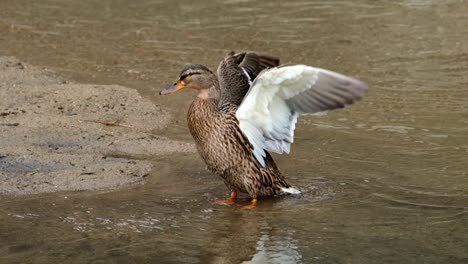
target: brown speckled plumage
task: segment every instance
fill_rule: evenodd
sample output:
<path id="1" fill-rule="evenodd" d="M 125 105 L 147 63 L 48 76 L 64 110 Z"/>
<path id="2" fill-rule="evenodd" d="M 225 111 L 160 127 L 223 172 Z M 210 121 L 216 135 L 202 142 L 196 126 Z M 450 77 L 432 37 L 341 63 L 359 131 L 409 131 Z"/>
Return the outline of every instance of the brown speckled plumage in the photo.
<path id="1" fill-rule="evenodd" d="M 188 111 L 187 120 L 190 131 L 196 143 L 197 149 L 201 157 L 211 171 L 223 178 L 226 185 L 231 191 L 248 193 L 253 199 L 261 196 L 269 196 L 281 194 L 281 189 L 290 187 L 286 180 L 278 169 L 272 157 L 267 153 L 265 167 L 262 167 L 252 154 L 253 147 L 240 129 L 235 113 L 242 101 L 250 86 L 250 80 L 254 79 L 262 70 L 279 65 L 279 59 L 274 57 L 258 55 L 254 53 L 229 54 L 221 63 L 216 75 L 205 67 L 197 64 L 190 65 L 183 69 L 177 84 L 182 81 L 184 85 L 199 90 L 199 95 L 193 102 Z"/>
<path id="2" fill-rule="evenodd" d="M 225 183 L 231 191 L 231 196 L 226 200 L 216 202 L 223 204 L 233 204 L 238 192 L 246 192 L 253 198 L 251 204 L 243 208 L 249 209 L 254 208 L 259 196 L 270 196 L 285 193 L 300 193 L 297 189 L 291 188 L 282 175 L 267 150 L 279 153 L 289 153 L 294 137 L 294 131 L 298 116 L 342 108 L 359 100 L 368 92 L 367 84 L 359 80 L 328 70 L 300 64 L 279 66 L 279 59 L 248 52 L 227 55 L 220 64 L 216 75 L 204 66 L 197 64 L 189 65 L 183 69 L 176 83 L 168 86 L 161 91 L 162 96 L 186 88 L 198 89 L 198 95 L 191 105 L 187 115 L 189 129 L 196 143 L 198 151 L 210 170 L 223 178 Z"/>
<path id="3" fill-rule="evenodd" d="M 218 78 L 214 73 L 204 72 L 213 81 L 209 91 L 210 96 L 206 98 L 197 97 L 190 107 L 187 116 L 187 120 L 190 131 L 196 143 L 198 152 L 210 170 L 223 178 L 227 187 L 232 191 L 248 193 L 252 198 L 281 194 L 281 188 L 288 188 L 289 184 L 278 169 L 274 161 L 268 153 L 266 166 L 262 167 L 252 154 L 252 146 L 240 129 L 235 113 L 242 100 L 247 92 L 250 85 L 248 80 L 238 65 L 245 68 L 253 80 L 264 68 L 278 66 L 279 60 L 275 58 L 262 56 L 251 53 L 240 53 L 226 58 L 220 65 L 218 72 Z"/>
<path id="4" fill-rule="evenodd" d="M 252 197 L 276 195 L 281 193 L 281 187 L 289 188 L 289 186 L 285 179 L 277 168 L 275 162 L 268 153 L 267 158 L 266 166 L 262 167 L 252 154 L 252 146 L 239 128 L 235 114 L 236 106 L 232 105 L 224 111 L 220 111 L 218 107 L 218 100 L 214 99 L 205 99 L 197 98 L 191 105 L 188 114 L 188 121 L 190 132 L 195 140 L 198 152 L 207 165 L 210 170 L 223 178 L 225 183 L 231 191 L 236 191 L 248 193 Z"/>

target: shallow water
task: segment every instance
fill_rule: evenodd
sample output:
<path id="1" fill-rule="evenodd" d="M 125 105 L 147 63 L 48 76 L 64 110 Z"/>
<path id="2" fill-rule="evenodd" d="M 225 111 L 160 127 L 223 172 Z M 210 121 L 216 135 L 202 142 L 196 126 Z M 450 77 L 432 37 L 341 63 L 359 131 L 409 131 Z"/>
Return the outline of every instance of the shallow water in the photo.
<path id="1" fill-rule="evenodd" d="M 208 172 L 196 154 L 182 154 L 154 158 L 155 168 L 146 185 L 102 193 L 64 193 L 18 197 L 2 197 L 0 205 L 0 263 L 232 263 L 449 263 L 468 263 L 468 54 L 468 3 L 462 0 L 338 1 L 207 1 L 203 2 L 142 0 L 34 1 L 9 0 L 0 2 L 0 55 L 13 55 L 32 64 L 55 69 L 63 76 L 82 82 L 123 84 L 137 89 L 141 94 L 170 109 L 175 116 L 169 128 L 158 132 L 180 140 L 191 140 L 185 122 L 185 113 L 194 95 L 188 91 L 162 98 L 156 95 L 160 88 L 174 80 L 185 63 L 196 62 L 215 68 L 220 59 L 230 50 L 255 50 L 280 56 L 284 63 L 293 62 L 318 66 L 355 76 L 370 83 L 370 92 L 363 102 L 344 110 L 300 119 L 296 132 L 297 139 L 290 156 L 275 156 L 280 167 L 294 185 L 305 193 L 301 196 L 262 200 L 255 211 L 242 211 L 239 206 L 248 202 L 246 196 L 237 207 L 212 206 L 212 201 L 228 194 L 221 180 Z"/>

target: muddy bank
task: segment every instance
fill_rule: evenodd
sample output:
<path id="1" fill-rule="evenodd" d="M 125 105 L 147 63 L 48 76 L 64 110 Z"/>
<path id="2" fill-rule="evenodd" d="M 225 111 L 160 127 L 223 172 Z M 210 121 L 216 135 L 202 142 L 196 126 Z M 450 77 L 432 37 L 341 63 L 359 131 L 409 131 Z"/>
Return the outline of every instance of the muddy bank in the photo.
<path id="1" fill-rule="evenodd" d="M 91 190 L 99 190 L 115 188 L 143 182 L 152 169 L 151 159 L 157 155 L 175 152 L 193 152 L 194 148 L 192 144 L 178 142 L 157 136 L 154 132 L 164 127 L 169 122 L 169 115 L 159 107 L 139 95 L 136 90 L 115 85 L 94 85 L 71 83 L 54 76 L 52 72 L 25 64 L 12 57 L 0 57 L 0 194 L 25 194 L 62 191 Z"/>

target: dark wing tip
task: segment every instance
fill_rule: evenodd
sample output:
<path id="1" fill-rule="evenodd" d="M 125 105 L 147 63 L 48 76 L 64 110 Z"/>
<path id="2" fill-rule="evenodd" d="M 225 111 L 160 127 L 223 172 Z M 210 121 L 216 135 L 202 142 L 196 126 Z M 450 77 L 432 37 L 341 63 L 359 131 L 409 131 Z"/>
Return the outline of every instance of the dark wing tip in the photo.
<path id="1" fill-rule="evenodd" d="M 354 99 L 357 101 L 361 99 L 362 99 L 362 97 L 368 93 L 368 84 L 360 80 L 352 78 L 350 78 L 350 83 L 348 86 L 348 88 L 350 91 L 355 97 Z"/>
<path id="2" fill-rule="evenodd" d="M 280 59 L 277 57 L 272 56 L 268 55 L 262 55 L 264 54 L 260 55 L 259 56 L 260 64 L 261 64 L 263 68 L 271 68 L 276 67 L 280 65 Z"/>
<path id="3" fill-rule="evenodd" d="M 302 92 L 287 100 L 287 102 L 293 109 L 303 113 L 311 113 L 341 108 L 353 104 L 361 99 L 368 92 L 368 86 L 365 82 L 333 72 L 328 72 L 322 71 L 316 82 L 314 82 L 310 88 Z"/>

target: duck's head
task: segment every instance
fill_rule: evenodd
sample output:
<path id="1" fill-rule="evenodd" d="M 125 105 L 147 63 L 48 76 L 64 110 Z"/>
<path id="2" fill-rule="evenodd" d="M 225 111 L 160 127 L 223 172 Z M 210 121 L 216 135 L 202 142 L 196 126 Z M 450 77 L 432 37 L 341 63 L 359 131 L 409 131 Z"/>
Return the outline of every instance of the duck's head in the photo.
<path id="1" fill-rule="evenodd" d="M 164 95 L 176 92 L 185 88 L 190 88 L 195 89 L 200 91 L 202 90 L 211 88 L 216 80 L 214 73 L 205 66 L 198 64 L 190 64 L 184 68 L 181 72 L 177 81 L 173 84 L 167 86 L 162 90 L 160 91 L 160 95 Z"/>

